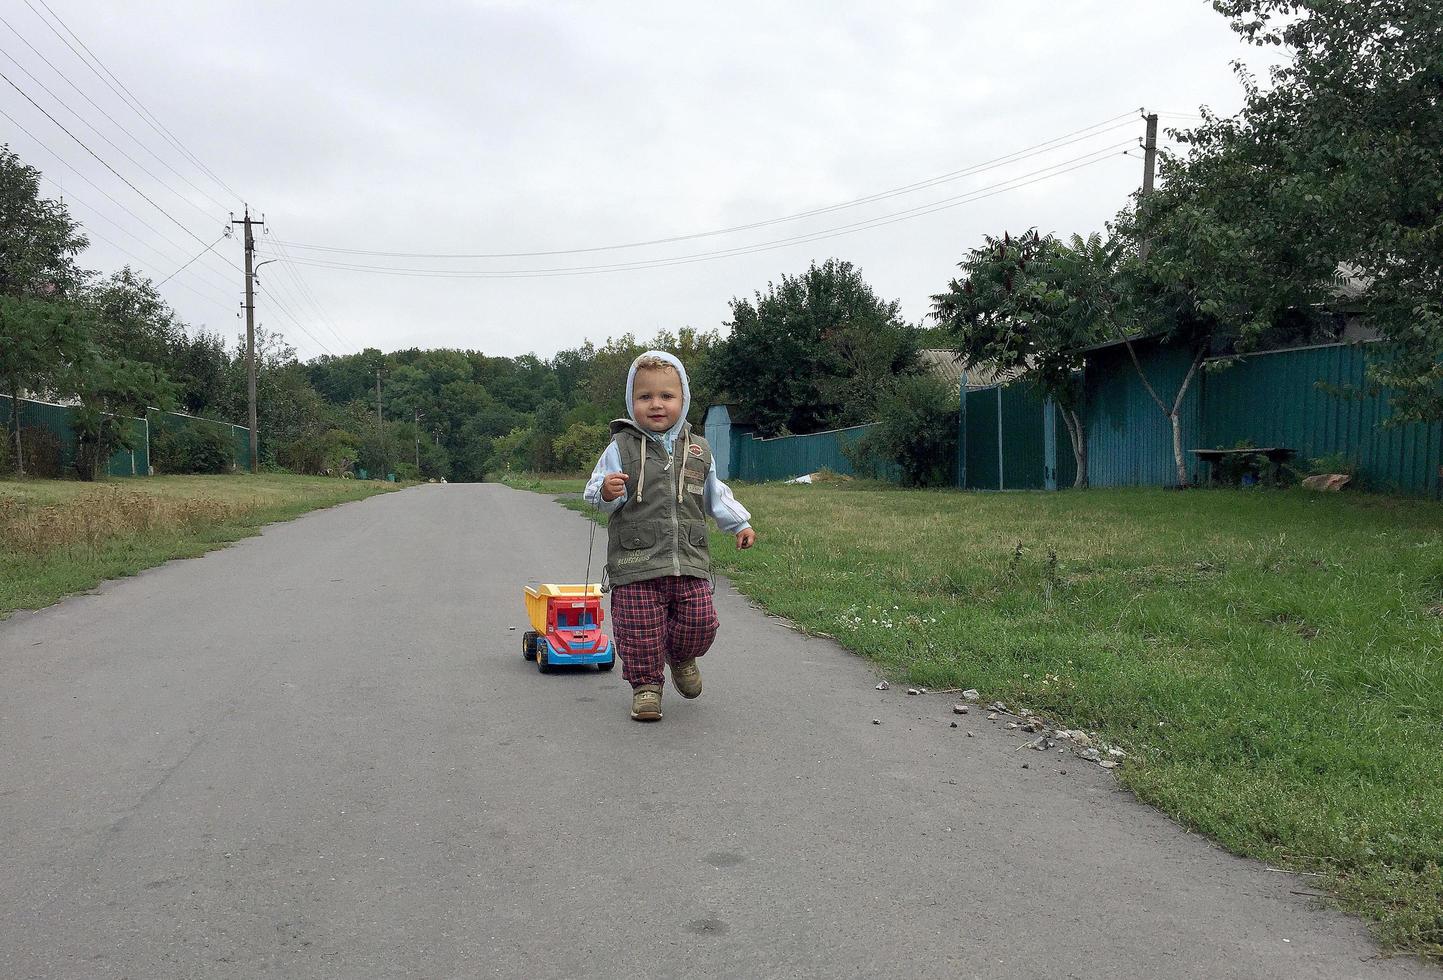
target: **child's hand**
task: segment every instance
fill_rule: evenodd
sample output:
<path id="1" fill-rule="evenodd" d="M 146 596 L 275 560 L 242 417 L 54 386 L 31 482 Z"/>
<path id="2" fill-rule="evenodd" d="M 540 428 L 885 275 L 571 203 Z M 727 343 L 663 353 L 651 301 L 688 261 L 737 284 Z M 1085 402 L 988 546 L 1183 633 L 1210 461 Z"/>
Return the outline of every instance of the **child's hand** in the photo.
<path id="1" fill-rule="evenodd" d="M 745 528 L 737 533 L 736 538 L 737 548 L 740 550 L 751 548 L 754 544 L 757 536 L 752 528 Z"/>
<path id="2" fill-rule="evenodd" d="M 624 472 L 608 473 L 604 478 L 601 487 L 601 496 L 604 501 L 610 502 L 621 496 L 625 491 L 625 485 L 629 478 Z"/>

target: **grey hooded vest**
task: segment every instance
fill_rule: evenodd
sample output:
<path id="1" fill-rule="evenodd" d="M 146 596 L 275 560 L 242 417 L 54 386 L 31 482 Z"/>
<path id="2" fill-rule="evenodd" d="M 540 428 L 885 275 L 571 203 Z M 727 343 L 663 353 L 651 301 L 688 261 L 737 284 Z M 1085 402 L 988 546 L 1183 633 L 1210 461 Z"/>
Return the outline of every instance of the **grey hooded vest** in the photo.
<path id="1" fill-rule="evenodd" d="M 620 452 L 624 471 L 628 477 L 626 502 L 610 516 L 608 527 L 608 551 L 607 574 L 611 587 L 663 576 L 691 576 L 709 579 L 711 575 L 704 497 L 705 482 L 713 460 L 707 441 L 692 434 L 688 422 L 676 434 L 671 455 L 660 441 L 649 437 L 631 420 L 619 419 L 611 422 L 612 437 Z"/>

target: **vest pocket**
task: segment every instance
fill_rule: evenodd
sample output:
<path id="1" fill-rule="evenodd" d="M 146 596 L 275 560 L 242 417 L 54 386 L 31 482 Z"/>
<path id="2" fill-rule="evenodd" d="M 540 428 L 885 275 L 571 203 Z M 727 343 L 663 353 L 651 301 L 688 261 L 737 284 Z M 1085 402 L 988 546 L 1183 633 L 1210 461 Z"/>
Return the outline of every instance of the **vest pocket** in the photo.
<path id="1" fill-rule="evenodd" d="M 655 529 L 640 527 L 623 530 L 620 539 L 621 547 L 628 550 L 640 550 L 654 548 L 656 541 Z"/>
<path id="2" fill-rule="evenodd" d="M 707 545 L 708 541 L 707 529 L 704 523 L 691 523 L 686 526 L 687 541 L 691 545 L 699 547 L 703 547 Z"/>

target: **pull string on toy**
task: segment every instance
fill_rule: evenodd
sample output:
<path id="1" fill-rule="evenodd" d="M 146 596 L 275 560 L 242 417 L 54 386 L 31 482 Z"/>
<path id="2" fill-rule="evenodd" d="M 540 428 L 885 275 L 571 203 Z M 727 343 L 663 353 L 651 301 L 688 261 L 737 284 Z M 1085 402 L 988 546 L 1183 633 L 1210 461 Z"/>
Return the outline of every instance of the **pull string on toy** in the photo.
<path id="1" fill-rule="evenodd" d="M 583 580 L 583 584 L 586 591 L 589 595 L 590 577 L 590 567 L 592 560 L 594 541 L 597 524 L 589 515 L 586 518 L 590 526 L 590 532 L 588 548 L 588 555 L 585 576 Z"/>

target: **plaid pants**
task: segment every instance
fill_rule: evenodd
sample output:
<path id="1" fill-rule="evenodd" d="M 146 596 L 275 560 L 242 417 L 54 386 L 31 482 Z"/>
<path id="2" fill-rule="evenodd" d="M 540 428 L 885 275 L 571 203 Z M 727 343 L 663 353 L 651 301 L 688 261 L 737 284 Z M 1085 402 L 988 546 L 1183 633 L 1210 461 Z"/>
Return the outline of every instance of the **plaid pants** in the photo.
<path id="1" fill-rule="evenodd" d="M 688 576 L 666 576 L 613 587 L 611 591 L 611 613 L 614 638 L 622 661 L 624 679 L 634 687 L 645 684 L 664 684 L 664 665 L 703 656 L 712 644 L 719 625 L 713 603 L 711 585 L 707 580 Z"/>

